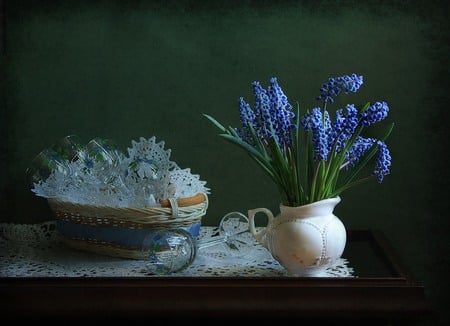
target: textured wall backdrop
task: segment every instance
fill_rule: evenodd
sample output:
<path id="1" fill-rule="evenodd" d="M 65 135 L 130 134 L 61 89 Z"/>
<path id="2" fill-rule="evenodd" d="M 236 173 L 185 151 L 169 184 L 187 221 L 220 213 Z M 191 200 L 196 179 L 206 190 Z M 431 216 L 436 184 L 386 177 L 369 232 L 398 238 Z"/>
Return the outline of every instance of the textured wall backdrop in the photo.
<path id="1" fill-rule="evenodd" d="M 225 213 L 234 210 L 245 212 L 250 208 L 267 207 L 277 212 L 279 199 L 271 182 L 243 152 L 219 138 L 216 130 L 201 114 L 207 112 L 226 124 L 239 124 L 238 99 L 241 95 L 253 103 L 251 84 L 256 79 L 266 87 L 270 77 L 275 76 L 292 103 L 299 102 L 302 109 L 314 107 L 321 84 L 330 77 L 354 72 L 364 76 L 365 83 L 357 94 L 345 97 L 340 104 L 384 100 L 389 103 L 391 110 L 389 120 L 397 124 L 388 142 L 393 158 L 392 172 L 382 184 L 366 184 L 344 193 L 336 213 L 348 227 L 377 228 L 383 230 L 398 250 L 404 261 L 425 285 L 433 303 L 442 302 L 449 278 L 442 279 L 448 268 L 448 190 L 449 174 L 443 158 L 447 150 L 448 100 L 448 6 L 440 1 L 392 1 L 382 5 L 377 1 L 320 1 L 240 2 L 88 1 L 59 2 L 3 1 L 1 75 L 1 140 L 0 219 L 4 222 L 31 223 L 53 219 L 46 202 L 32 194 L 24 181 L 24 173 L 31 160 L 39 151 L 65 135 L 76 134 L 87 141 L 95 136 L 114 139 L 124 150 L 134 138 L 155 136 L 172 149 L 172 158 L 182 167 L 188 167 L 211 187 L 210 207 L 203 224 L 216 225 Z"/>

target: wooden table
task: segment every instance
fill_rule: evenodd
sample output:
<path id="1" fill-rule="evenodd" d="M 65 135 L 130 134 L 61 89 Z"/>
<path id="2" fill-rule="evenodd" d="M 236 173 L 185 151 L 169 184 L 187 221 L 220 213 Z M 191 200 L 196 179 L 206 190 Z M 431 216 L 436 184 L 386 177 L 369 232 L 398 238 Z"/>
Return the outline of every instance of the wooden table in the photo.
<path id="1" fill-rule="evenodd" d="M 294 318 L 302 322 L 331 321 L 336 322 L 341 321 L 345 324 L 358 323 L 382 325 L 414 322 L 418 319 L 430 318 L 432 312 L 426 300 L 423 286 L 419 284 L 401 263 L 387 239 L 381 232 L 372 230 L 349 230 L 348 242 L 344 255 L 351 263 L 357 277 L 333 278 L 257 277 L 135 277 L 131 278 L 111 277 L 38 277 L 0 277 L 0 304 L 3 318 L 19 319 L 29 318 L 63 322 L 71 321 L 114 320 L 144 320 L 151 322 L 157 320 L 201 320 L 212 317 L 217 321 L 241 321 L 245 319 L 280 321 Z"/>

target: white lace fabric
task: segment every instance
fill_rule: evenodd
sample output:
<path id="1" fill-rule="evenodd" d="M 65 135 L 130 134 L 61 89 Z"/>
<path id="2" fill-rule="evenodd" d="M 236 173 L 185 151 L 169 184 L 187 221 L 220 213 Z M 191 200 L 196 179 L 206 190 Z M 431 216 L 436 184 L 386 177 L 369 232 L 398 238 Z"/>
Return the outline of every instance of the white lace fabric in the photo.
<path id="1" fill-rule="evenodd" d="M 6 223 L 0 224 L 0 277 L 152 277 L 145 267 L 144 261 L 118 258 L 100 255 L 71 248 L 65 245 L 56 230 L 56 225 L 53 220 L 38 224 L 18 224 Z M 253 277 L 264 277 L 289 276 L 286 271 L 270 254 L 265 248 L 254 242 L 254 246 L 243 256 L 236 256 L 229 253 L 224 244 L 220 244 L 200 249 L 193 263 L 183 271 L 166 275 L 170 277 L 194 276 L 199 277 L 240 277 L 244 276 Z M 346 259 L 342 258 L 326 269 L 321 277 L 354 277 L 353 270 Z M 218 232 L 218 227 L 202 226 L 200 232 L 199 239 L 205 239 L 216 236 Z"/>
<path id="2" fill-rule="evenodd" d="M 200 175 L 192 173 L 190 168 L 180 168 L 176 162 L 170 160 L 171 149 L 165 149 L 165 141 L 157 142 L 155 136 L 148 139 L 140 137 L 139 141 L 132 141 L 132 146 L 127 149 L 128 156 L 119 151 L 105 148 L 96 139 L 90 141 L 85 149 L 79 151 L 75 160 L 55 159 L 53 156 L 42 160 L 36 172 L 30 172 L 33 177 L 39 179 L 43 178 L 41 168 L 49 173 L 44 180 L 33 182 L 32 191 L 39 197 L 54 199 L 71 203 L 100 206 L 119 207 L 159 207 L 161 199 L 190 197 L 200 193 L 210 194 L 210 190 L 206 185 L 206 181 L 200 180 Z M 53 163 L 49 169 L 49 161 Z M 54 169 L 53 165 L 59 167 Z"/>

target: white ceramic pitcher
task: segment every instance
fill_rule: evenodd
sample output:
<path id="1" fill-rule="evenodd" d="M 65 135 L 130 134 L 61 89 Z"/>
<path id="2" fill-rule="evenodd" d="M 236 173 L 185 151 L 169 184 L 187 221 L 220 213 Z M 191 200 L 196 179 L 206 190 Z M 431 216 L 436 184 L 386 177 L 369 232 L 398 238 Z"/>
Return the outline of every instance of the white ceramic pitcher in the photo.
<path id="1" fill-rule="evenodd" d="M 278 261 L 292 276 L 323 276 L 325 269 L 334 263 L 343 253 L 346 243 L 347 236 L 345 227 L 339 218 L 332 213 L 335 207 L 341 200 L 339 196 L 334 198 L 326 199 L 302 206 L 293 207 L 280 205 L 280 212 L 275 218 L 270 210 L 263 208 L 252 209 L 248 211 L 249 225 L 249 230 L 258 242 L 269 250 L 274 259 Z M 268 219 L 267 226 L 257 231 L 255 225 L 255 217 L 256 213 L 264 213 Z"/>

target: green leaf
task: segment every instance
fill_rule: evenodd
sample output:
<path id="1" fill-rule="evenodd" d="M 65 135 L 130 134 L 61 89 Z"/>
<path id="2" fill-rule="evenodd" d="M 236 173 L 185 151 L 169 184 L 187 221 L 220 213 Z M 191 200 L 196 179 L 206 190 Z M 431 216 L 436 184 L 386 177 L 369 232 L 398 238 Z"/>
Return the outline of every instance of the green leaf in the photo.
<path id="1" fill-rule="evenodd" d="M 267 159 L 271 158 L 270 157 L 268 154 L 266 149 L 260 138 L 257 136 L 256 132 L 253 127 L 253 126 L 250 125 L 249 127 L 253 140 L 254 141 L 259 152 Z"/>
<path id="2" fill-rule="evenodd" d="M 249 156 L 254 160 L 273 181 L 277 185 L 283 184 L 283 180 L 281 180 L 279 175 L 276 170 L 275 165 L 276 164 L 272 164 L 272 160 L 268 157 L 264 156 L 263 154 L 259 152 L 253 147 L 239 138 L 234 137 L 228 134 L 221 134 L 220 136 L 226 140 L 236 145 L 246 151 Z"/>
<path id="3" fill-rule="evenodd" d="M 393 130 L 394 126 L 394 123 L 391 123 L 388 128 L 388 129 L 385 133 L 382 138 L 380 138 L 381 141 L 385 141 L 390 135 Z"/>
<path id="4" fill-rule="evenodd" d="M 370 102 L 368 102 L 359 110 L 361 113 L 367 110 L 370 106 Z"/>
<path id="5" fill-rule="evenodd" d="M 227 132 L 226 128 L 215 119 L 209 115 L 207 114 L 203 114 L 203 116 L 204 116 L 209 120 L 218 128 L 223 132 Z"/>
<path id="6" fill-rule="evenodd" d="M 252 146 L 245 142 L 241 139 L 229 134 L 222 134 L 218 135 L 220 136 L 234 144 L 238 145 L 240 147 L 249 153 L 253 155 L 263 162 L 267 165 L 270 165 L 270 162 L 267 162 L 267 159 L 259 152 Z"/>

